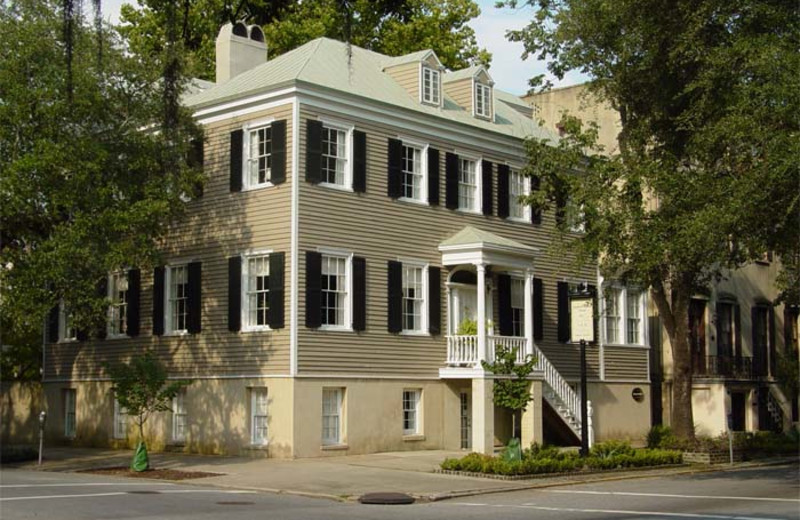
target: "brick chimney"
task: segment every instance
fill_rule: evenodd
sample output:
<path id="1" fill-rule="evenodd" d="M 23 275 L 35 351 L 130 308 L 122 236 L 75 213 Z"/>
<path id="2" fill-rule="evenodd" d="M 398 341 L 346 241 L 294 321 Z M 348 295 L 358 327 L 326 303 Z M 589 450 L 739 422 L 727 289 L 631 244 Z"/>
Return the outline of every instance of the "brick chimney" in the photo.
<path id="1" fill-rule="evenodd" d="M 255 25 L 248 26 L 241 22 L 234 23 L 228 23 L 222 26 L 216 40 L 216 84 L 224 83 L 232 78 L 267 61 L 267 47 L 263 32 L 259 26 Z"/>

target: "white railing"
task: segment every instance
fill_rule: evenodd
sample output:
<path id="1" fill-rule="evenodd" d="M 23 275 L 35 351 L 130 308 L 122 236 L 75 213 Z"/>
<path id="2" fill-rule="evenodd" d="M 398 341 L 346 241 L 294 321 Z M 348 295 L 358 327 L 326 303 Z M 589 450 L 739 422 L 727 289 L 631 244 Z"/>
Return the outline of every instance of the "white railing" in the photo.
<path id="1" fill-rule="evenodd" d="M 478 362 L 478 345 L 477 336 L 471 335 L 457 335 L 455 336 L 447 336 L 447 364 L 456 366 L 473 365 Z"/>
<path id="2" fill-rule="evenodd" d="M 563 404 L 577 420 L 579 425 L 581 420 L 581 404 L 579 395 L 571 388 L 567 382 L 537 347 L 533 346 L 533 353 L 537 358 L 537 369 L 542 371 L 544 375 L 544 380 Z"/>
<path id="3" fill-rule="evenodd" d="M 502 346 L 508 349 L 516 348 L 517 357 L 516 362 L 520 364 L 526 362 L 527 347 L 527 338 L 523 337 L 507 336 L 487 336 L 487 346 L 488 350 L 487 355 L 487 359 L 495 359 L 496 353 L 496 345 Z"/>

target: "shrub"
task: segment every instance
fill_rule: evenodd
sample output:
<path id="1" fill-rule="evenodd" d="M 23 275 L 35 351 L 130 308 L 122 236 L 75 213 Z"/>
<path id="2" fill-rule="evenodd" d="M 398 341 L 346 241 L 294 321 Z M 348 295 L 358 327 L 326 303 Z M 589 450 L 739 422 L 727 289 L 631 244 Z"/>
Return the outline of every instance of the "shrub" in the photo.
<path id="1" fill-rule="evenodd" d="M 619 455 L 633 455 L 635 450 L 632 447 L 628 441 L 610 440 L 595 444 L 590 451 L 590 456 L 596 457 L 601 459 L 612 458 Z"/>
<path id="2" fill-rule="evenodd" d="M 2 447 L 0 450 L 0 462 L 4 464 L 9 463 L 21 462 L 38 459 L 38 451 L 34 448 L 30 446 L 11 446 L 7 445 Z"/>
<path id="3" fill-rule="evenodd" d="M 662 448 L 675 445 L 677 438 L 674 434 L 669 426 L 661 425 L 654 425 L 649 431 L 646 438 L 647 448 L 651 449 Z"/>

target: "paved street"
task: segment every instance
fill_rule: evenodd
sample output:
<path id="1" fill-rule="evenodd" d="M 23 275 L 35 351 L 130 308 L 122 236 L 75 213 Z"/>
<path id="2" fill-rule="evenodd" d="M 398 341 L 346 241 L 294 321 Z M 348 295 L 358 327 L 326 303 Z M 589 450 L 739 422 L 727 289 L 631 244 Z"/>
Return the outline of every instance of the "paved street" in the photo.
<path id="1" fill-rule="evenodd" d="M 573 485 L 477 496 L 409 506 L 371 506 L 320 499 L 208 487 L 201 485 L 102 477 L 82 474 L 41 472 L 25 470 L 3 470 L 0 479 L 0 516 L 5 520 L 44 518 L 49 520 L 120 519 L 149 518 L 163 520 L 194 519 L 220 519 L 234 516 L 238 519 L 410 519 L 483 519 L 490 517 L 506 519 L 539 518 L 568 519 L 704 518 L 724 520 L 800 519 L 800 490 L 797 465 L 723 472 Z"/>

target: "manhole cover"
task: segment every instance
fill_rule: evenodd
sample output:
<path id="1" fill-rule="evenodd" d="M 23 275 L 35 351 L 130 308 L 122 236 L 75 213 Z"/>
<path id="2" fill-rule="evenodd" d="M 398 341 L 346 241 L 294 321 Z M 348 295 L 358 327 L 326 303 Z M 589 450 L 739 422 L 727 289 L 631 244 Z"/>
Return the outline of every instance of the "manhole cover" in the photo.
<path id="1" fill-rule="evenodd" d="M 132 491 L 128 491 L 128 494 L 134 494 L 147 495 L 158 494 L 162 493 L 160 491 L 146 490 L 134 490 Z"/>
<path id="2" fill-rule="evenodd" d="M 254 502 L 240 501 L 219 501 L 221 502 L 216 502 L 216 504 L 221 505 L 230 505 L 234 506 L 239 505 L 252 505 L 256 504 Z"/>
<path id="3" fill-rule="evenodd" d="M 413 504 L 416 500 L 407 494 L 390 492 L 378 492 L 374 493 L 370 493 L 363 495 L 359 498 L 359 502 L 363 504 L 390 505 L 400 505 Z"/>

